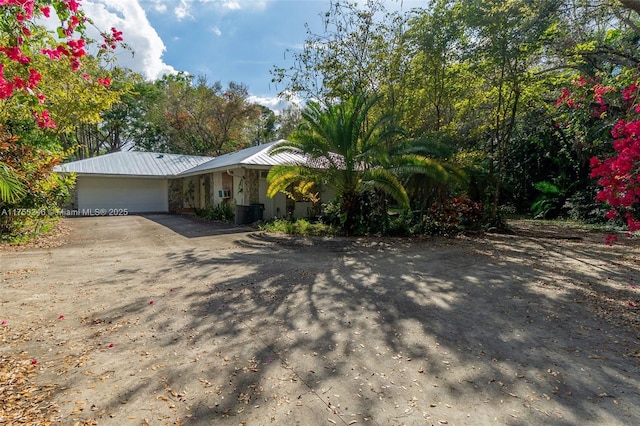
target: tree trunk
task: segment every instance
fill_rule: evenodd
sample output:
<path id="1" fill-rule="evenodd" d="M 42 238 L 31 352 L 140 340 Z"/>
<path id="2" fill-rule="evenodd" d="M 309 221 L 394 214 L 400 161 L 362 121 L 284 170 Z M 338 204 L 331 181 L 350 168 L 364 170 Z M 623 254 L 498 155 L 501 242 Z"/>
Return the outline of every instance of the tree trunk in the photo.
<path id="1" fill-rule="evenodd" d="M 358 193 L 353 191 L 342 193 L 341 202 L 341 218 L 343 230 L 347 236 L 353 235 L 357 229 L 358 221 L 361 215 L 361 208 L 360 197 Z"/>

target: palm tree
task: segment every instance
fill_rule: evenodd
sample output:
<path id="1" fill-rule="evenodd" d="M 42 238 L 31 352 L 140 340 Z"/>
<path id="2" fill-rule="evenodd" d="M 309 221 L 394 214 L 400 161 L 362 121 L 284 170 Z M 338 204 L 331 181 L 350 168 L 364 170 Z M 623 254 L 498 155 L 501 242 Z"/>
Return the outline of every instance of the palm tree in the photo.
<path id="1" fill-rule="evenodd" d="M 342 103 L 323 108 L 318 104 L 312 103 L 302 112 L 303 124 L 285 141 L 275 146 L 271 153 L 303 153 L 308 160 L 303 164 L 284 165 L 273 167 L 268 176 L 269 185 L 268 195 L 272 197 L 279 192 L 286 192 L 294 184 L 299 192 L 312 191 L 317 184 L 334 190 L 340 202 L 340 209 L 344 232 L 349 235 L 354 233 L 361 211 L 362 194 L 367 191 L 381 192 L 392 198 L 403 208 L 409 208 L 409 197 L 397 174 L 437 169 L 439 174 L 445 171 L 432 161 L 416 154 L 390 151 L 387 141 L 393 136 L 399 134 L 399 130 L 391 126 L 391 115 L 383 115 L 375 119 L 370 112 L 380 97 L 361 93 Z"/>
<path id="2" fill-rule="evenodd" d="M 12 203 L 22 198 L 25 194 L 25 190 L 24 185 L 9 166 L 0 162 L 0 204 L 5 203 Z"/>

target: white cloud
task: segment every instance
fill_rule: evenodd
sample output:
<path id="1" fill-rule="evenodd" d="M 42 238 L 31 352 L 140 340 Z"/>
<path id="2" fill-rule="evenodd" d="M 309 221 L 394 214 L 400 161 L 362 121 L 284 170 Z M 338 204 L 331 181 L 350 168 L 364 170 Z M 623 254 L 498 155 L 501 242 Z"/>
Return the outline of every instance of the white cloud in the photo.
<path id="1" fill-rule="evenodd" d="M 191 1 L 185 0 L 181 0 L 180 5 L 175 8 L 174 12 L 178 20 L 181 20 L 185 18 L 193 18 L 190 11 L 191 9 Z"/>
<path id="2" fill-rule="evenodd" d="M 88 0 L 83 3 L 83 9 L 101 31 L 108 31 L 112 26 L 123 32 L 124 41 L 134 52 L 133 57 L 129 51 L 121 49 L 117 50 L 118 64 L 139 73 L 149 80 L 154 80 L 166 74 L 171 74 L 177 72 L 173 67 L 163 62 L 162 57 L 166 47 L 154 28 L 150 24 L 144 11 L 137 0 Z M 99 40 L 99 35 L 90 34 L 94 38 Z"/>
<path id="3" fill-rule="evenodd" d="M 242 9 L 242 7 L 238 1 L 224 1 L 222 4 L 223 7 L 230 10 L 238 10 Z"/>
<path id="4" fill-rule="evenodd" d="M 163 0 L 155 0 L 154 3 L 154 8 L 156 12 L 161 13 L 166 13 L 167 9 L 166 3 L 165 5 L 162 1 Z"/>
<path id="5" fill-rule="evenodd" d="M 180 0 L 180 4 L 173 9 L 178 21 L 187 18 L 194 19 L 192 12 L 193 5 L 202 4 L 211 4 L 215 7 L 222 10 L 236 11 L 241 10 L 264 10 L 269 2 L 274 0 Z M 166 6 L 156 0 L 155 5 L 156 11 L 163 7 L 166 11 Z"/>
<path id="6" fill-rule="evenodd" d="M 211 30 L 215 35 L 220 36 L 222 35 L 222 32 L 218 26 L 211 28 Z"/>
<path id="7" fill-rule="evenodd" d="M 299 98 L 295 97 L 289 100 L 279 97 L 270 97 L 258 96 L 250 95 L 247 99 L 250 103 L 262 105 L 267 107 L 272 110 L 277 114 L 279 114 L 285 109 L 293 105 L 300 107 L 303 104 Z"/>

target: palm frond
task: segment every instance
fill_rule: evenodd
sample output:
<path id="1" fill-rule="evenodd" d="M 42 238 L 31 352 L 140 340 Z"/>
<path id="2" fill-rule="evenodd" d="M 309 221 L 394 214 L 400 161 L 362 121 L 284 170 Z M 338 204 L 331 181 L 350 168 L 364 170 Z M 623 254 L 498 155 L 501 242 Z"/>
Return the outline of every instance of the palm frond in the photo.
<path id="1" fill-rule="evenodd" d="M 364 174 L 363 179 L 364 186 L 370 188 L 375 188 L 381 190 L 390 196 L 403 208 L 409 208 L 409 198 L 405 188 L 395 174 L 385 169 L 377 168 L 379 169 L 370 169 Z"/>
<path id="2" fill-rule="evenodd" d="M 26 188 L 24 184 L 13 171 L 9 166 L 3 163 L 0 163 L 0 201 L 6 203 L 14 203 L 18 201 L 26 195 Z"/>

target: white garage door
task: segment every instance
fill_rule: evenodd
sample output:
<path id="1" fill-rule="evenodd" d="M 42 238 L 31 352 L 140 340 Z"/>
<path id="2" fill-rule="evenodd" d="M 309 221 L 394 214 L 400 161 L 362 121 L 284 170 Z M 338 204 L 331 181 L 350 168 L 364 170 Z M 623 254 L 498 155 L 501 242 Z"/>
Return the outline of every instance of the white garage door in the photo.
<path id="1" fill-rule="evenodd" d="M 155 212 L 168 212 L 168 185 L 166 179 L 114 177 L 97 177 L 77 176 L 78 210 L 107 209 L 126 209 L 130 213 Z"/>

